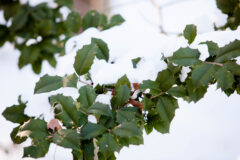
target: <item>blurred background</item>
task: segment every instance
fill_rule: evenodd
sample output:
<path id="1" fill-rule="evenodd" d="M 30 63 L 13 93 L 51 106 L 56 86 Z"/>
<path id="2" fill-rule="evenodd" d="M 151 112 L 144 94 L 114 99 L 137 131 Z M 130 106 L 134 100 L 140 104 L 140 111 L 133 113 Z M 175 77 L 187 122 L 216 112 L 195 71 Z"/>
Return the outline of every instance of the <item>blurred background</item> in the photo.
<path id="1" fill-rule="evenodd" d="M 133 159 L 142 160 L 203 160 L 240 160 L 240 110 L 239 101 L 240 97 L 235 94 L 228 97 L 219 90 L 216 90 L 216 86 L 211 86 L 204 98 L 196 104 L 192 103 L 189 104 L 180 100 L 179 103 L 180 108 L 176 112 L 176 116 L 173 121 L 171 126 L 170 133 L 165 135 L 155 132 L 155 131 L 149 135 L 144 134 L 144 145 L 125 148 L 117 155 L 117 160 L 129 160 Z M 130 52 L 131 49 L 138 48 L 136 51 L 147 50 L 147 46 L 151 46 L 150 52 L 155 47 L 161 46 L 160 42 L 152 42 L 154 36 L 171 37 L 175 37 L 182 32 L 186 24 L 196 24 L 198 28 L 198 34 L 206 38 L 214 32 L 214 23 L 218 26 L 224 25 L 226 21 L 226 17 L 216 6 L 215 0 L 113 0 L 74 0 L 74 9 L 84 15 L 88 10 L 95 9 L 108 15 L 112 15 L 118 13 L 124 17 L 126 21 L 122 26 L 118 26 L 116 30 L 110 37 L 118 46 L 112 49 Z M 47 94 L 33 95 L 34 86 L 41 76 L 47 73 L 52 75 L 64 73 L 64 65 L 66 68 L 67 59 L 61 58 L 57 68 L 53 69 L 49 64 L 44 62 L 41 74 L 35 75 L 29 65 L 20 70 L 17 68 L 18 58 L 20 54 L 11 44 L 7 43 L 0 50 L 0 114 L 6 107 L 17 103 L 17 97 L 21 94 L 24 100 L 28 100 L 27 114 L 34 115 L 39 115 L 43 113 L 47 120 L 53 117 L 48 103 Z M 25 142 L 21 145 L 13 145 L 9 135 L 12 129 L 16 125 L 7 121 L 0 115 L 0 160 L 20 160 L 23 152 L 23 146 L 29 145 L 30 141 Z M 61 160 L 72 159 L 70 150 L 51 145 L 49 152 L 43 160 Z M 239 27 L 235 32 L 225 31 L 231 34 L 222 34 L 221 39 L 225 40 L 222 44 L 228 43 L 236 38 L 240 40 Z M 50 0 L 29 0 L 30 5 L 36 5 L 42 2 L 47 2 L 50 6 L 54 6 L 54 2 Z M 64 90 L 66 94 L 78 94 L 70 89 Z M 68 15 L 68 8 L 62 8 L 62 14 Z M 3 13 L 0 11 L 0 23 L 4 23 Z M 176 47 L 173 42 L 167 46 L 170 50 Z M 139 46 L 137 42 L 142 44 L 146 44 L 145 49 L 143 45 Z M 134 44 L 129 50 L 128 44 Z M 217 41 L 219 37 L 211 36 Z M 25 4 L 28 0 L 22 0 Z M 151 45 L 147 45 L 149 43 L 154 43 Z"/>

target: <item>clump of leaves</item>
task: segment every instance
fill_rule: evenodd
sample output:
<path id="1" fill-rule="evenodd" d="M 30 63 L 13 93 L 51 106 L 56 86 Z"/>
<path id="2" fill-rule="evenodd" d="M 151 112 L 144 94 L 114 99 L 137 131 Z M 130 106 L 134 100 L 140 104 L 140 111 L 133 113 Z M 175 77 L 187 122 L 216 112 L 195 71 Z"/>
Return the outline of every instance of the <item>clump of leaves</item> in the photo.
<path id="1" fill-rule="evenodd" d="M 13 142 L 18 144 L 24 141 L 28 138 L 32 138 L 32 143 L 29 147 L 25 147 L 23 157 L 31 157 L 35 158 L 44 157 L 48 151 L 51 142 L 63 147 L 72 149 L 73 160 L 93 160 L 95 156 L 102 160 L 112 160 L 116 159 L 115 152 L 119 152 L 125 146 L 143 144 L 143 129 L 148 134 L 155 130 L 161 133 L 168 133 L 178 105 L 178 97 L 189 102 L 196 102 L 203 98 L 209 85 L 217 83 L 217 86 L 229 96 L 236 91 L 239 95 L 240 67 L 236 62 L 236 57 L 240 56 L 240 41 L 236 40 L 222 47 L 211 41 L 200 43 L 208 46 L 209 53 L 209 57 L 203 61 L 199 59 L 201 53 L 197 49 L 193 49 L 189 47 L 179 49 L 170 57 L 163 58 L 167 64 L 168 68 L 159 72 L 158 77 L 154 80 L 145 80 L 141 83 L 131 83 L 125 74 L 114 84 L 106 84 L 102 85 L 92 84 L 87 84 L 79 88 L 77 87 L 77 83 L 81 83 L 80 78 L 84 76 L 90 76 L 89 71 L 93 62 L 94 58 L 103 59 L 108 61 L 109 54 L 109 50 L 106 44 L 102 40 L 93 38 L 90 45 L 86 45 L 76 53 L 74 65 L 75 73 L 62 77 L 45 75 L 37 82 L 34 93 L 37 94 L 53 91 L 63 87 L 72 87 L 79 90 L 79 96 L 77 99 L 61 94 L 53 95 L 49 97 L 49 102 L 54 112 L 54 119 L 47 123 L 44 119 L 34 117 L 30 117 L 24 114 L 27 103 L 22 102 L 19 97 L 19 104 L 7 108 L 2 114 L 8 120 L 14 123 L 18 123 L 20 125 L 12 130 L 11 137 Z M 184 37 L 188 40 L 189 44 L 192 43 L 196 35 L 196 26 L 188 25 L 184 31 Z M 104 104 L 96 101 L 97 96 L 108 93 L 112 91 L 111 104 Z M 180 80 L 181 72 L 182 68 L 186 66 L 190 68 L 187 78 L 183 81 Z M 97 121 L 95 124 L 87 120 L 90 115 L 96 116 Z M 132 64 L 137 64 L 138 59 L 134 59 Z M 137 97 L 133 98 L 133 94 L 138 91 Z M 96 153 L 96 145 L 98 149 Z"/>
<path id="2" fill-rule="evenodd" d="M 3 11 L 6 23 L 0 25 L 0 47 L 4 45 L 7 42 L 11 42 L 21 53 L 19 58 L 18 65 L 20 69 L 29 64 L 31 64 L 33 71 L 38 74 L 41 70 L 42 62 L 46 60 L 52 67 L 56 67 L 56 55 L 64 55 L 64 44 L 66 40 L 74 35 L 80 31 L 91 27 L 95 27 L 101 30 L 104 30 L 120 24 L 124 22 L 124 19 L 119 15 L 114 15 L 109 22 L 106 15 L 98 13 L 97 11 L 89 11 L 85 16 L 81 16 L 78 12 L 73 11 L 72 7 L 73 3 L 72 0 L 54 0 L 57 4 L 57 8 L 52 8 L 47 5 L 47 3 L 41 3 L 36 6 L 31 6 L 27 3 L 28 4 L 22 4 L 17 0 L 0 1 L 0 11 Z M 67 6 L 71 11 L 66 20 L 65 20 L 60 12 L 60 10 L 63 6 Z"/>
<path id="3" fill-rule="evenodd" d="M 227 22 L 224 26 L 217 28 L 216 26 L 216 29 L 222 29 L 224 30 L 229 27 L 230 29 L 234 30 L 238 29 L 237 28 L 240 24 L 240 9 L 239 0 L 216 0 L 217 6 L 222 12 L 228 16 L 227 21 Z"/>

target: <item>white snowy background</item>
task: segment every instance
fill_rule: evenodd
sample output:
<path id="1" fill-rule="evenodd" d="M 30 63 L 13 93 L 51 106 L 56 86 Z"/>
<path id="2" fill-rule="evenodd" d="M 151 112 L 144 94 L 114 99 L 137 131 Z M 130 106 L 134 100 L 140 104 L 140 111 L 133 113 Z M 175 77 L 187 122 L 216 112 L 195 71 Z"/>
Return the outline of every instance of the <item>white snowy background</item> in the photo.
<path id="1" fill-rule="evenodd" d="M 100 38 L 107 42 L 110 49 L 110 61 L 114 61 L 114 64 L 105 63 L 105 61 L 95 60 L 90 72 L 95 83 L 107 83 L 114 82 L 123 75 L 126 74 L 132 82 L 140 82 L 146 79 L 155 79 L 158 72 L 166 67 L 164 63 L 160 60 L 162 55 L 169 56 L 180 47 L 187 47 L 187 42 L 184 38 L 176 36 L 175 32 L 181 34 L 186 24 L 196 24 L 198 28 L 198 35 L 195 41 L 191 46 L 193 48 L 198 48 L 202 54 L 201 59 L 204 59 L 208 53 L 205 45 L 198 45 L 200 41 L 212 40 L 216 42 L 221 46 L 227 44 L 235 39 L 240 39 L 240 28 L 235 31 L 221 31 L 215 32 L 213 29 L 213 21 L 218 25 L 224 24 L 226 20 L 226 16 L 222 14 L 216 7 L 215 0 L 155 0 L 161 8 L 161 16 L 159 16 L 158 11 L 150 0 L 111 0 L 112 12 L 121 14 L 126 20 L 125 24 L 113 28 L 109 30 L 101 32 L 93 28 L 87 30 L 81 34 L 74 37 L 68 41 L 66 48 L 68 54 L 64 57 L 58 58 L 59 62 L 56 69 L 51 68 L 47 63 L 44 63 L 41 75 L 34 75 L 30 66 L 25 67 L 20 71 L 16 65 L 20 54 L 9 44 L 4 45 L 0 50 L 0 114 L 8 106 L 17 103 L 17 99 L 18 95 L 22 95 L 23 100 L 28 100 L 27 114 L 38 116 L 43 113 L 46 120 L 50 120 L 53 116 L 51 112 L 47 97 L 54 94 L 64 92 L 65 95 L 70 95 L 77 98 L 77 91 L 73 89 L 61 89 L 57 91 L 45 94 L 33 95 L 33 91 L 35 84 L 41 76 L 47 73 L 51 75 L 62 75 L 73 72 L 72 66 L 74 59 L 76 50 L 89 43 L 92 37 Z M 149 135 L 144 134 L 144 145 L 125 148 L 116 156 L 118 160 L 190 160 L 240 160 L 240 109 L 239 102 L 240 96 L 235 94 L 228 97 L 219 90 L 216 90 L 216 86 L 211 86 L 204 98 L 196 104 L 192 103 L 189 104 L 179 99 L 180 109 L 176 110 L 176 115 L 172 123 L 169 134 L 161 134 L 154 131 Z M 30 140 L 19 146 L 13 146 L 9 135 L 15 124 L 8 122 L 0 115 L 0 160 L 20 160 L 23 152 L 22 147 L 30 144 Z M 72 158 L 69 150 L 51 145 L 49 152 L 43 160 L 65 160 Z M 135 70 L 132 66 L 131 59 L 138 57 L 143 57 Z M 109 103 L 109 97 L 100 96 L 97 101 Z M 159 28 L 161 22 L 165 31 L 172 34 L 167 35 L 161 34 Z M 32 0 L 30 4 L 35 5 L 43 1 L 35 1 Z M 0 12 L 0 23 L 4 23 L 3 16 Z M 4 148 L 11 150 L 7 155 L 4 151 Z M 76 48 L 73 48 L 74 44 L 78 44 Z M 63 14 L 68 12 L 63 9 Z"/>

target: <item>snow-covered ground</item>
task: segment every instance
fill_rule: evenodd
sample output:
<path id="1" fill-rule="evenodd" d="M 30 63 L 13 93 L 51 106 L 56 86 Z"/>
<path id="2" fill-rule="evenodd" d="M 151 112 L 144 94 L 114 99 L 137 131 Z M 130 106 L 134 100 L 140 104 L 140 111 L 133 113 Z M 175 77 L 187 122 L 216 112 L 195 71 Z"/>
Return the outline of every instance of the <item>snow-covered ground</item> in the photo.
<path id="1" fill-rule="evenodd" d="M 17 98 L 19 94 L 23 94 L 23 100 L 29 100 L 26 112 L 31 115 L 40 115 L 42 112 L 48 121 L 53 115 L 50 111 L 50 106 L 47 101 L 48 94 L 33 95 L 33 89 L 40 76 L 46 73 L 53 75 L 62 75 L 73 72 L 72 66 L 75 55 L 75 51 L 83 45 L 90 43 L 91 37 L 100 38 L 107 42 L 110 49 L 110 61 L 114 61 L 114 64 L 110 64 L 96 59 L 90 71 L 91 72 L 94 83 L 109 83 L 114 82 L 125 73 L 132 82 L 139 82 L 146 79 L 154 79 L 159 71 L 166 67 L 164 63 L 160 61 L 162 54 L 169 56 L 180 47 L 187 47 L 187 41 L 173 34 L 167 35 L 160 34 L 159 25 L 162 24 L 165 31 L 169 33 L 181 33 L 186 25 L 193 23 L 197 25 L 199 33 L 195 42 L 190 46 L 200 50 L 202 54 L 201 58 L 205 57 L 207 53 L 207 49 L 205 45 L 198 46 L 199 42 L 208 40 L 212 40 L 218 43 L 222 46 L 235 39 L 240 39 L 240 28 L 236 31 L 213 32 L 213 21 L 218 25 L 224 24 L 226 17 L 216 7 L 215 0 L 156 0 L 161 7 L 161 16 L 159 16 L 158 11 L 149 0 L 121 0 L 123 1 L 112 0 L 113 13 L 120 13 L 127 20 L 124 24 L 106 31 L 100 32 L 93 28 L 87 30 L 83 33 L 69 40 L 67 44 L 67 55 L 60 58 L 57 68 L 53 69 L 46 63 L 44 63 L 41 75 L 34 75 L 29 65 L 21 70 L 17 69 L 17 61 L 19 54 L 10 44 L 6 44 L 0 51 L 0 113 L 7 107 L 17 102 Z M 154 160 L 240 160 L 240 127 L 238 123 L 240 119 L 239 95 L 233 95 L 229 98 L 219 90 L 216 90 L 216 85 L 208 88 L 208 92 L 203 99 L 196 104 L 193 103 L 189 104 L 183 101 L 179 101 L 180 109 L 176 110 L 176 115 L 171 125 L 170 134 L 163 135 L 156 132 L 144 137 L 144 145 L 125 148 L 117 155 L 117 160 L 129 160 L 134 159 L 143 160 L 147 159 Z M 7 121 L 0 115 L 1 132 L 0 135 L 0 160 L 16 160 L 21 159 L 22 149 L 20 146 L 13 146 L 10 139 L 9 134 L 15 125 Z M 55 152 L 55 159 L 60 160 L 71 159 L 70 150 L 63 149 L 52 144 L 49 153 L 43 160 L 52 160 Z M 65 95 L 77 96 L 77 91 L 73 89 L 62 89 L 49 94 L 54 94 L 58 92 L 64 92 Z M 132 69 L 131 58 L 143 57 L 138 65 L 137 69 Z M 11 149 L 9 154 L 5 154 L 1 149 L 3 147 Z M 108 103 L 108 98 L 102 97 L 97 100 Z M 77 44 L 77 48 L 73 48 L 73 44 Z M 23 145 L 29 145 L 29 141 Z"/>

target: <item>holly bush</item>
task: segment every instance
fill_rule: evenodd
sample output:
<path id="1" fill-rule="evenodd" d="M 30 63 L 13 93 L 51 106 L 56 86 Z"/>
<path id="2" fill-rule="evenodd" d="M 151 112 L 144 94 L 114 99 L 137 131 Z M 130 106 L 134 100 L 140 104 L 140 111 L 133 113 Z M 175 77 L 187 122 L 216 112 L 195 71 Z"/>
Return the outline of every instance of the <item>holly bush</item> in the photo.
<path id="1" fill-rule="evenodd" d="M 10 135 L 14 144 L 21 144 L 29 138 L 33 141 L 30 146 L 24 148 L 24 152 L 23 157 L 30 157 L 37 158 L 44 157 L 48 151 L 51 142 L 62 147 L 72 149 L 73 160 L 93 160 L 95 156 L 100 160 L 112 160 L 116 159 L 115 152 L 119 152 L 124 147 L 143 144 L 143 130 L 148 134 L 155 130 L 163 134 L 169 132 L 170 125 L 178 108 L 178 99 L 181 98 L 188 102 L 196 102 L 203 98 L 209 86 L 215 84 L 228 96 L 234 93 L 240 94 L 240 66 L 236 62 L 236 58 L 240 56 L 240 40 L 236 40 L 222 47 L 212 41 L 201 42 L 200 44 L 208 47 L 209 56 L 204 60 L 199 59 L 201 52 L 197 49 L 191 48 L 190 45 L 194 40 L 197 34 L 197 27 L 191 24 L 186 26 L 183 35 L 188 40 L 189 46 L 175 51 L 171 57 L 162 57 L 162 60 L 167 64 L 167 68 L 159 72 L 155 80 L 145 80 L 140 83 L 131 83 L 126 75 L 122 76 L 116 83 L 110 84 L 101 84 L 88 83 L 82 80 L 87 79 L 91 82 L 91 76 L 89 72 L 95 58 L 109 61 L 109 50 L 107 44 L 100 39 L 92 38 L 91 44 L 85 45 L 77 51 L 73 67 L 76 71 L 70 75 L 60 76 L 54 76 L 46 75 L 42 76 L 35 86 L 34 93 L 39 94 L 54 91 L 64 87 L 71 87 L 77 89 L 79 94 L 77 99 L 61 94 L 53 95 L 49 97 L 49 103 L 54 113 L 54 118 L 48 122 L 44 121 L 44 117 L 32 117 L 25 114 L 24 111 L 27 106 L 27 102 L 23 102 L 19 96 L 18 104 L 6 108 L 2 114 L 7 120 L 19 124 Z M 111 97 L 110 104 L 105 104 L 95 100 L 99 95 L 103 95 L 111 93 Z M 182 69 L 188 67 L 189 71 L 185 80 L 180 79 Z M 141 58 L 132 59 L 133 67 L 136 68 Z M 90 116 L 96 116 L 96 122 L 89 121 Z"/>
<path id="2" fill-rule="evenodd" d="M 222 13 L 227 14 L 228 18 L 227 17 L 227 21 L 225 25 L 218 28 L 219 27 L 214 27 L 217 29 L 222 29 L 224 30 L 229 27 L 230 29 L 235 30 L 236 30 L 240 23 L 240 7 L 239 2 L 240 4 L 239 0 L 216 0 L 217 6 L 222 12 Z"/>
<path id="3" fill-rule="evenodd" d="M 90 11 L 85 15 L 83 17 L 77 12 L 72 9 L 73 5 L 72 0 L 55 0 L 57 6 L 53 8 L 48 6 L 47 3 L 41 3 L 35 6 L 32 6 L 27 3 L 22 5 L 18 0 L 0 0 L 0 11 L 2 10 L 4 14 L 5 24 L 0 24 L 0 47 L 4 45 L 7 41 L 11 43 L 19 50 L 21 54 L 19 58 L 18 65 L 20 69 L 26 65 L 31 64 L 32 68 L 35 73 L 39 74 L 41 71 L 42 62 L 46 60 L 52 67 L 56 67 L 56 55 L 64 55 L 64 45 L 67 40 L 78 32 L 83 31 L 91 27 L 95 27 L 101 30 L 104 30 L 120 24 L 125 20 L 119 15 L 114 15 L 109 22 L 106 15 L 98 13 L 97 11 Z M 61 10 L 64 7 L 68 7 L 70 13 L 66 19 L 64 19 Z"/>

